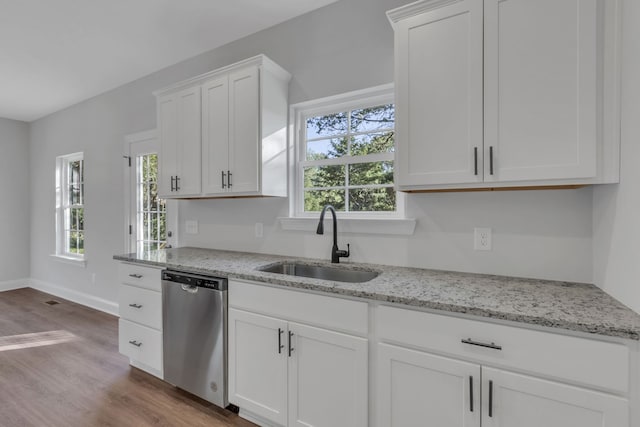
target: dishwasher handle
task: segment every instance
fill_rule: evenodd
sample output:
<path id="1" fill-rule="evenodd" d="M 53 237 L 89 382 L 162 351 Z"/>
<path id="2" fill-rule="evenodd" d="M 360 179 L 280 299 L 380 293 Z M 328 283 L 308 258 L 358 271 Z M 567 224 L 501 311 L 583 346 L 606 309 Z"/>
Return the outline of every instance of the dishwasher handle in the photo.
<path id="1" fill-rule="evenodd" d="M 191 285 L 181 284 L 181 289 L 186 292 L 193 294 L 197 293 L 198 291 L 198 287 L 194 285 Z"/>

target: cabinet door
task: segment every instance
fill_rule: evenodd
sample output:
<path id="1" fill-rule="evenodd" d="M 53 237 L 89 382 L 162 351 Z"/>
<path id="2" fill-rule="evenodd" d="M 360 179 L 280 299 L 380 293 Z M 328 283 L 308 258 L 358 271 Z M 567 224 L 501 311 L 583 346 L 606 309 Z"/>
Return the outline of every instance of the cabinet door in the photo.
<path id="1" fill-rule="evenodd" d="M 201 124 L 200 87 L 196 86 L 158 99 L 158 118 L 160 133 L 160 147 L 159 190 L 161 198 L 191 195 L 199 195 L 201 187 Z"/>
<path id="2" fill-rule="evenodd" d="M 289 329 L 292 334 L 292 354 L 289 365 L 289 426 L 322 427 L 344 426 L 367 427 L 368 403 L 368 345 L 366 339 L 289 322 Z"/>
<path id="3" fill-rule="evenodd" d="M 629 407 L 626 399 L 589 390 L 495 369 L 483 367 L 483 412 L 482 427 L 565 427 L 569 426 L 592 427 L 629 427 Z"/>
<path id="4" fill-rule="evenodd" d="M 178 141 L 177 106 L 177 95 L 168 95 L 158 99 L 157 104 L 158 123 L 160 144 L 158 180 L 158 188 L 159 196 L 164 198 L 175 196 L 173 189 L 173 180 L 177 174 L 178 169 L 177 148 Z"/>
<path id="5" fill-rule="evenodd" d="M 512 181 L 546 179 L 586 178 L 596 176 L 597 122 L 597 0 L 485 0 L 485 181 Z M 493 150 L 493 169 L 490 164 L 489 150 Z"/>
<path id="6" fill-rule="evenodd" d="M 483 95 L 483 1 L 464 0 L 459 2 L 448 2 L 446 6 L 433 9 L 399 22 L 396 28 L 396 98 L 397 184 L 401 187 L 440 184 L 471 183 L 482 181 Z"/>
<path id="7" fill-rule="evenodd" d="M 229 94 L 228 75 L 203 84 L 202 90 L 202 114 L 203 120 L 202 151 L 203 193 L 209 195 L 227 192 L 227 179 L 226 175 L 229 169 Z"/>
<path id="8" fill-rule="evenodd" d="M 288 331 L 286 322 L 273 318 L 230 308 L 228 317 L 229 396 L 230 402 L 257 415 L 281 425 L 287 425 L 287 355 L 286 340 Z M 280 341 L 283 347 L 278 347 Z"/>
<path id="9" fill-rule="evenodd" d="M 442 427 L 480 427 L 480 369 L 479 365 L 385 344 L 378 344 L 377 407 L 380 427 L 410 427 L 418 425 L 426 425 Z M 521 427 L 514 423 L 512 427 Z"/>
<path id="10" fill-rule="evenodd" d="M 231 174 L 229 191 L 236 193 L 255 193 L 259 191 L 258 173 L 260 161 L 259 156 L 259 122 L 260 118 L 259 73 L 257 66 L 244 69 L 229 75 L 229 170 Z"/>
<path id="11" fill-rule="evenodd" d="M 177 193 L 181 196 L 199 195 L 201 191 L 201 97 L 200 86 L 181 91 L 178 95 L 178 121 L 177 119 L 178 128 L 177 132 L 178 138 L 177 156 L 178 160 L 177 187 Z"/>

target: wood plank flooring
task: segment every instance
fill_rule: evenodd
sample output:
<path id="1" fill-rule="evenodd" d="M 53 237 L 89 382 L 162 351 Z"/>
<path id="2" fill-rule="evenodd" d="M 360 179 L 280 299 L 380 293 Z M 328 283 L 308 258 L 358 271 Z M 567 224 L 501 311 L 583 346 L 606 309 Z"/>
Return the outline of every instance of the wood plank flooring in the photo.
<path id="1" fill-rule="evenodd" d="M 113 316 L 28 288 L 0 293 L 0 427 L 10 427 L 169 426 L 254 426 L 232 413 L 214 406 L 128 365 L 128 359 L 118 353 L 117 318 Z M 49 300 L 60 301 L 58 305 L 46 305 Z"/>

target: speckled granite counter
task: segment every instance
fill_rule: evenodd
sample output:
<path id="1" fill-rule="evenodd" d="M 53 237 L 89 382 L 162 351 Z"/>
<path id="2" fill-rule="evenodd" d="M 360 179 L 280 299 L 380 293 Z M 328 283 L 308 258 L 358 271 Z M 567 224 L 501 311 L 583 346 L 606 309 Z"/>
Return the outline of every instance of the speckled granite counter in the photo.
<path id="1" fill-rule="evenodd" d="M 316 264 L 330 264 L 326 261 L 251 253 L 224 251 L 186 247 L 113 256 L 118 260 L 225 277 L 258 281 L 294 288 L 318 291 L 445 311 L 506 320 L 529 324 L 636 340 L 640 340 L 640 316 L 598 288 L 593 285 L 421 269 L 365 264 L 340 264 L 344 268 L 374 270 L 381 272 L 379 276 L 367 283 L 343 283 L 257 271 L 258 267 L 285 260 L 293 260 Z"/>

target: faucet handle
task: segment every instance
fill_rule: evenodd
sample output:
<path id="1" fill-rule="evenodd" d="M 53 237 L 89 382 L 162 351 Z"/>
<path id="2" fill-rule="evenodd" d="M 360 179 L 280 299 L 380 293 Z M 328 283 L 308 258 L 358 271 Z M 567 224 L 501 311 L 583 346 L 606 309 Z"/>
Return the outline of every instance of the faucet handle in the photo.
<path id="1" fill-rule="evenodd" d="M 337 249 L 336 254 L 338 258 L 342 257 L 346 257 L 345 258 L 350 256 L 350 244 L 347 244 L 347 248 L 349 248 L 345 251 L 346 250 L 338 250 Z"/>

